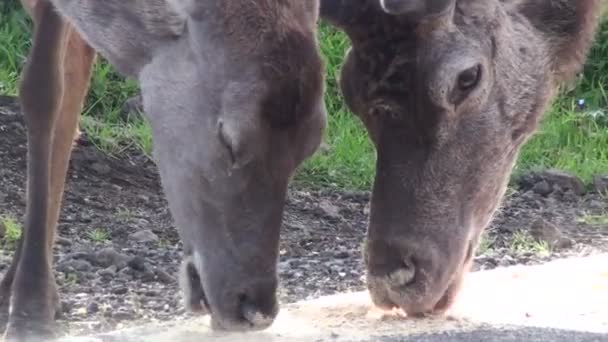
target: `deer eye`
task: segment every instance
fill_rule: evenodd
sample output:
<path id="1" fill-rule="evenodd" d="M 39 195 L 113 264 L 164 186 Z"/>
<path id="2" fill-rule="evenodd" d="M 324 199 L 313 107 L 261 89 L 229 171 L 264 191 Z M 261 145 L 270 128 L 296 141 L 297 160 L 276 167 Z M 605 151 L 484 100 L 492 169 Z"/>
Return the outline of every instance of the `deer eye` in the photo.
<path id="1" fill-rule="evenodd" d="M 460 91 L 464 92 L 468 92 L 475 88 L 478 84 L 481 78 L 482 70 L 481 64 L 477 64 L 476 66 L 470 68 L 463 71 L 458 75 L 457 84 Z"/>

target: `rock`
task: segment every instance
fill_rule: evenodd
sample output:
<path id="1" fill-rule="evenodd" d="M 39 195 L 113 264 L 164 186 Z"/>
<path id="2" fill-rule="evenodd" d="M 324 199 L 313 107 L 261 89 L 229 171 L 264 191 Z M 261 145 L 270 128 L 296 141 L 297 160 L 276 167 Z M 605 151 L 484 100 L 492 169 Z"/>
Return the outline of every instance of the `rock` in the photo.
<path id="1" fill-rule="evenodd" d="M 168 284 L 175 283 L 176 281 L 176 279 L 165 271 L 161 269 L 157 269 L 156 271 L 156 275 L 159 281 L 163 283 Z"/>
<path id="2" fill-rule="evenodd" d="M 348 251 L 338 251 L 334 256 L 335 258 L 340 259 L 346 259 L 350 257 L 350 255 Z"/>
<path id="3" fill-rule="evenodd" d="M 68 247 L 72 245 L 72 241 L 69 239 L 59 236 L 57 236 L 56 239 L 56 243 L 61 246 Z"/>
<path id="4" fill-rule="evenodd" d="M 126 267 L 129 260 L 129 257 L 116 251 L 115 249 L 110 247 L 105 248 L 100 250 L 95 254 L 95 261 L 99 266 L 104 267 L 109 267 L 113 265 L 118 269 L 122 269 Z"/>
<path id="5" fill-rule="evenodd" d="M 591 200 L 590 202 L 589 200 L 588 206 L 590 209 L 595 210 L 601 211 L 602 209 L 603 211 L 606 206 L 606 205 L 603 201 L 595 200 Z"/>
<path id="6" fill-rule="evenodd" d="M 91 270 L 92 266 L 87 260 L 79 259 L 70 259 L 58 263 L 57 270 L 64 273 L 69 272 L 77 271 L 82 272 L 86 272 Z"/>
<path id="7" fill-rule="evenodd" d="M 117 271 L 117 267 L 114 265 L 112 265 L 108 267 L 99 271 L 98 274 L 101 276 L 113 276 L 115 275 Z"/>
<path id="8" fill-rule="evenodd" d="M 18 98 L 14 96 L 4 95 L 0 95 L 0 106 L 13 106 L 16 108 L 20 107 L 19 106 L 19 102 Z"/>
<path id="9" fill-rule="evenodd" d="M 119 286 L 112 289 L 112 293 L 119 295 L 122 295 L 127 293 L 128 292 L 128 288 L 125 286 Z"/>
<path id="10" fill-rule="evenodd" d="M 87 309 L 83 307 L 79 307 L 81 308 L 76 309 L 74 313 L 75 315 L 79 316 L 83 316 L 83 317 L 87 315 Z"/>
<path id="11" fill-rule="evenodd" d="M 137 271 L 144 271 L 146 268 L 145 260 L 143 257 L 139 256 L 136 256 L 134 257 L 128 261 L 128 266 Z"/>
<path id="12" fill-rule="evenodd" d="M 90 302 L 87 307 L 87 311 L 89 314 L 93 314 L 98 312 L 99 310 L 99 305 L 95 302 Z"/>
<path id="13" fill-rule="evenodd" d="M 599 193 L 602 194 L 608 194 L 608 175 L 598 175 L 593 178 L 593 182 L 594 190 Z"/>
<path id="14" fill-rule="evenodd" d="M 153 282 L 156 280 L 156 276 L 154 272 L 149 268 L 145 268 L 142 273 L 140 277 L 141 280 L 146 283 Z"/>
<path id="15" fill-rule="evenodd" d="M 530 233 L 533 238 L 540 242 L 546 242 L 551 249 L 556 249 L 556 250 L 569 248 L 574 245 L 574 241 L 563 234 L 557 226 L 541 218 L 537 218 L 532 224 L 530 229 Z"/>
<path id="16" fill-rule="evenodd" d="M 137 232 L 133 233 L 129 235 L 129 239 L 130 239 L 136 242 L 142 243 L 157 242 L 159 239 L 157 235 L 153 232 L 151 230 L 145 229 L 146 230 L 141 230 Z"/>
<path id="17" fill-rule="evenodd" d="M 557 186 L 564 191 L 571 190 L 575 194 L 579 196 L 585 193 L 585 187 L 583 181 L 579 178 L 575 176 L 562 171 L 554 170 L 547 170 L 539 174 L 540 178 L 552 185 L 553 189 Z"/>
<path id="18" fill-rule="evenodd" d="M 337 218 L 341 218 L 339 211 L 340 210 L 337 206 L 326 200 L 322 200 L 319 204 L 319 208 L 322 210 L 324 215 L 330 218 L 336 219 Z"/>
<path id="19" fill-rule="evenodd" d="M 545 196 L 549 195 L 552 191 L 552 187 L 546 180 L 542 180 L 538 182 L 531 188 L 533 192 L 540 195 Z"/>
<path id="20" fill-rule="evenodd" d="M 109 174 L 112 170 L 110 166 L 108 164 L 101 162 L 94 162 L 91 166 L 91 167 L 94 171 L 100 175 L 105 175 Z"/>
<path id="21" fill-rule="evenodd" d="M 111 317 L 119 321 L 129 320 L 133 320 L 135 318 L 134 313 L 122 308 L 121 308 L 116 312 L 114 312 Z"/>

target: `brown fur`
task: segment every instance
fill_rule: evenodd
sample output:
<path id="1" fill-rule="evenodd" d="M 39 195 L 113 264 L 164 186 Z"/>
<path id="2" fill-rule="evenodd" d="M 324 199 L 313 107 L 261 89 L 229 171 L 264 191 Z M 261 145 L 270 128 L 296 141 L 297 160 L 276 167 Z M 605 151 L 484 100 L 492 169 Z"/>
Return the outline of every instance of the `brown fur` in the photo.
<path id="1" fill-rule="evenodd" d="M 353 43 L 342 68 L 340 86 L 348 106 L 364 123 L 377 150 L 376 176 L 371 203 L 371 216 L 364 256 L 368 274 L 367 281 L 374 303 L 384 307 L 399 306 L 410 314 L 441 312 L 449 308 L 459 288 L 463 274 L 467 271 L 483 230 L 489 223 L 500 202 L 519 151 L 536 129 L 559 84 L 570 79 L 581 68 L 593 40 L 598 21 L 600 0 L 453 0 L 449 3 L 439 0 L 434 2 L 447 10 L 428 14 L 420 2 L 408 0 L 322 0 L 321 17 L 345 31 Z"/>

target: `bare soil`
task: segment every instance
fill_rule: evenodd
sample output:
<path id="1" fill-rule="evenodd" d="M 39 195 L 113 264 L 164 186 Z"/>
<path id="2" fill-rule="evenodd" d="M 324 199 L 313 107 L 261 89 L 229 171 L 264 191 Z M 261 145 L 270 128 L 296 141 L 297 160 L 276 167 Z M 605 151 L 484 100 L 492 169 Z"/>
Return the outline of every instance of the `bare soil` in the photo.
<path id="1" fill-rule="evenodd" d="M 175 277 L 181 257 L 181 244 L 167 208 L 154 163 L 138 151 L 128 150 L 116 158 L 105 156 L 82 135 L 73 152 L 55 252 L 56 277 L 60 287 L 63 308 L 62 325 L 72 333 L 100 332 L 124 326 L 188 316 L 184 311 Z M 532 264 L 570 255 L 585 255 L 608 250 L 608 223 L 600 218 L 608 215 L 608 199 L 593 190 L 567 189 L 570 181 L 541 174 L 525 177 L 505 199 L 503 207 L 487 232 L 486 241 L 478 252 L 474 269 L 486 269 L 515 264 Z M 346 291 L 365 290 L 361 248 L 366 232 L 369 192 L 319 191 L 292 187 L 289 192 L 281 238 L 280 281 L 280 302 L 285 303 Z M 17 107 L 10 99 L 0 98 L 0 217 L 12 216 L 22 223 L 25 206 L 26 137 L 24 124 Z M 551 243 L 558 242 L 555 248 L 547 250 L 523 243 L 521 238 L 530 232 L 543 237 L 547 231 L 560 239 L 547 239 Z M 0 275 L 6 271 L 12 254 L 12 245 L 0 231 Z"/>

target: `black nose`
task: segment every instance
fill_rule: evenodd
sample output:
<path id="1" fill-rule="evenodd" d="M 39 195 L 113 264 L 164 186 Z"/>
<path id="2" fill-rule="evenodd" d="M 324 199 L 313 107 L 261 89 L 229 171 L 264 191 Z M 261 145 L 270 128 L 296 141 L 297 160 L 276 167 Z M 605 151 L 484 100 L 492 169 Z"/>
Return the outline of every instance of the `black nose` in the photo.
<path id="1" fill-rule="evenodd" d="M 416 266 L 414 258 L 408 255 L 407 250 L 395 245 L 377 240 L 368 243 L 365 253 L 365 257 L 367 266 L 370 276 L 380 279 L 384 279 L 385 283 L 394 291 L 398 291 L 413 282 L 416 274 Z"/>
<path id="2" fill-rule="evenodd" d="M 381 6 L 386 13 L 394 15 L 403 15 L 405 14 L 423 16 L 440 14 L 446 11 L 455 0 L 380 0 Z"/>
<path id="3" fill-rule="evenodd" d="M 276 282 L 270 281 L 257 281 L 249 286 L 244 292 L 240 294 L 238 298 L 239 304 L 239 309 L 243 319 L 250 324 L 253 329 L 264 329 L 268 327 L 272 324 L 278 313 L 278 305 L 275 294 L 276 290 Z"/>
<path id="4" fill-rule="evenodd" d="M 400 14 L 413 13 L 422 13 L 425 8 L 425 4 L 423 0 L 380 0 L 381 6 L 386 13 L 396 15 Z"/>
<path id="5" fill-rule="evenodd" d="M 240 291 L 235 292 L 227 290 L 221 298 L 221 302 L 216 311 L 211 308 L 212 322 L 212 329 L 222 331 L 255 331 L 265 329 L 272 325 L 279 311 L 279 307 L 276 297 L 277 281 L 274 279 L 259 279 L 248 281 L 240 286 Z"/>

